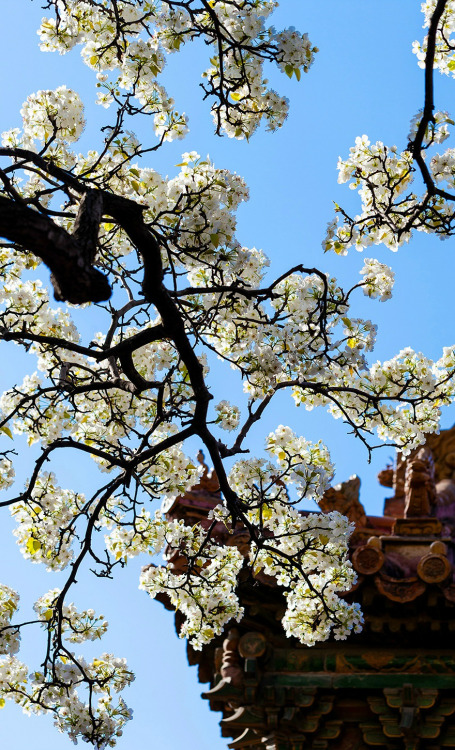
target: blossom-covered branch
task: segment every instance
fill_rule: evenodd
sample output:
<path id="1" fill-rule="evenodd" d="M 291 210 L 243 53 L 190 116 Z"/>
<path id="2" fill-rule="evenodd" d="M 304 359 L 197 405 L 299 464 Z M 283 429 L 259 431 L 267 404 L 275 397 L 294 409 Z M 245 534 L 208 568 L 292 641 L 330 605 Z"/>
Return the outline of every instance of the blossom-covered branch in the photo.
<path id="1" fill-rule="evenodd" d="M 336 211 L 340 216 L 331 221 L 323 245 L 324 250 L 333 250 L 338 254 L 346 254 L 351 246 L 360 251 L 371 245 L 383 243 L 392 250 L 409 241 L 414 231 L 437 234 L 442 240 L 455 233 L 455 149 L 451 146 L 442 153 L 434 153 L 434 149 L 448 139 L 454 120 L 448 112 L 436 109 L 434 99 L 434 69 L 453 77 L 455 68 L 455 3 L 451 0 L 428 0 L 422 4 L 428 34 L 422 44 L 416 41 L 413 46 L 420 67 L 424 68 L 424 106 L 412 119 L 406 146 L 400 152 L 396 146 L 389 147 L 379 140 L 373 145 L 366 135 L 357 138 L 348 158 L 344 160 L 340 157 L 338 164 L 340 183 L 349 182 L 352 189 L 358 189 L 361 200 L 361 213 L 353 217 L 336 204 Z M 420 195 L 415 191 L 415 176 L 422 177 L 424 192 Z"/>

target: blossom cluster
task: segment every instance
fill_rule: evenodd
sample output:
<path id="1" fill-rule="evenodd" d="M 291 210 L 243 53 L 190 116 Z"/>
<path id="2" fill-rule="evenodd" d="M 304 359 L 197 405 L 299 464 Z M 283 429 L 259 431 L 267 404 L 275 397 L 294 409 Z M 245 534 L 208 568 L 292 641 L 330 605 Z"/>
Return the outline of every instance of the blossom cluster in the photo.
<path id="1" fill-rule="evenodd" d="M 347 519 L 334 510 L 330 514 L 301 516 L 294 508 L 276 508 L 270 503 L 270 516 L 263 524 L 274 531 L 274 535 L 260 550 L 252 543 L 250 558 L 256 570 L 276 578 L 277 582 L 285 588 L 287 607 L 282 622 L 286 633 L 295 637 L 308 646 L 327 639 L 332 631 L 335 639 L 345 639 L 352 630 L 359 632 L 362 627 L 363 618 L 358 604 L 348 604 L 337 595 L 350 589 L 356 581 L 356 575 L 347 556 L 347 540 L 352 530 Z"/>
<path id="2" fill-rule="evenodd" d="M 300 79 L 301 71 L 308 72 L 318 48 L 313 47 L 306 34 L 300 34 L 293 28 L 279 32 L 264 23 L 277 4 L 274 0 L 248 0 L 241 4 L 228 0 L 211 3 L 204 9 L 190 1 L 188 9 L 172 2 L 153 2 L 139 0 L 133 4 L 126 2 L 95 4 L 78 0 L 67 0 L 59 10 L 59 21 L 49 17 L 43 18 L 39 32 L 42 50 L 66 53 L 76 45 L 82 45 L 82 59 L 97 75 L 99 88 L 98 101 L 105 108 L 118 101 L 124 92 L 135 99 L 141 112 L 154 115 L 155 134 L 164 141 L 184 137 L 187 131 L 187 118 L 175 109 L 174 101 L 157 79 L 164 69 L 168 55 L 176 52 L 187 42 L 202 36 L 212 47 L 211 66 L 203 73 L 207 94 L 217 97 L 213 109 L 216 124 L 230 136 L 240 138 L 249 137 L 264 118 L 271 130 L 283 125 L 288 109 L 288 101 L 269 88 L 263 72 L 264 60 L 274 61 L 283 71 Z"/>
<path id="3" fill-rule="evenodd" d="M 352 246 L 360 252 L 373 244 L 382 244 L 395 252 L 400 246 L 409 241 L 414 231 L 437 234 L 442 240 L 454 232 L 454 210 L 450 199 L 443 195 L 433 194 L 420 196 L 412 190 L 416 169 L 411 147 L 399 152 L 396 146 L 389 147 L 378 141 L 373 145 L 367 136 L 356 137 L 355 146 L 350 149 L 350 155 L 347 160 L 338 159 L 339 183 L 350 182 L 349 187 L 357 190 L 361 200 L 361 212 L 351 218 L 340 206 L 336 205 L 336 211 L 342 218 L 341 223 L 338 216 L 330 221 L 322 245 L 324 251 L 333 251 L 340 255 L 345 255 Z M 442 154 L 433 154 L 428 163 L 429 175 L 435 184 L 446 180 L 452 188 L 454 184 L 454 148 L 449 148 Z M 443 142 L 448 136 L 448 127 L 453 122 L 446 113 L 437 112 L 435 116 L 435 122 L 429 125 L 423 139 L 423 149 Z M 411 124 L 410 139 L 416 136 L 420 115 Z"/>
<path id="4" fill-rule="evenodd" d="M 395 278 L 395 274 L 390 267 L 380 262 L 375 259 L 365 258 L 363 267 L 360 272 L 364 278 L 363 283 L 364 294 L 372 298 L 379 298 L 382 302 L 391 298 Z"/>
<path id="5" fill-rule="evenodd" d="M 199 650 L 216 636 L 221 634 L 229 621 L 242 619 L 243 609 L 235 592 L 239 572 L 243 565 L 243 557 L 236 547 L 213 544 L 205 544 L 202 552 L 198 554 L 206 535 L 202 529 L 179 529 L 180 533 L 170 538 L 171 546 L 178 545 L 177 550 L 188 560 L 188 570 L 182 573 L 173 573 L 170 567 L 158 566 L 149 566 L 140 576 L 140 588 L 144 590 L 153 598 L 160 594 L 165 594 L 174 608 L 184 615 L 184 621 L 179 633 L 180 638 L 188 638 L 193 648 Z"/>
<path id="6" fill-rule="evenodd" d="M 434 65 L 441 73 L 455 77 L 455 58 L 454 49 L 455 17 L 455 4 L 454 0 L 447 0 L 440 20 L 436 32 L 436 40 Z M 429 28 L 438 0 L 426 0 L 421 4 L 421 8 L 424 15 L 424 28 Z M 416 41 L 413 44 L 413 51 L 417 57 L 418 63 L 421 68 L 425 68 L 425 64 L 427 49 L 428 37 L 424 38 L 423 43 Z"/>
<path id="7" fill-rule="evenodd" d="M 58 655 L 52 666 L 28 674 L 28 667 L 13 655 L 19 650 L 19 630 L 8 624 L 17 609 L 19 595 L 7 586 L 0 585 L 0 653 L 8 655 L 0 658 L 0 707 L 4 705 L 6 698 L 20 704 L 26 714 L 52 713 L 55 725 L 61 731 L 65 731 L 74 742 L 81 738 L 99 748 L 112 747 L 116 744 L 116 738 L 121 736 L 123 726 L 131 717 L 131 711 L 120 696 L 117 700 L 114 696 L 131 683 L 134 678 L 124 659 L 105 653 L 89 662 L 82 657 L 77 657 L 66 649 Z M 60 626 L 70 642 L 80 642 L 101 638 L 107 628 L 107 623 L 91 609 L 79 612 L 73 603 L 63 605 L 59 614 L 58 602 L 60 589 L 53 589 L 38 599 L 34 606 L 38 619 L 47 627 L 56 628 L 60 617 Z M 83 687 L 88 677 L 91 681 L 92 692 L 99 697 L 95 706 L 91 698 L 87 704 L 79 695 L 77 689 Z"/>
<path id="8" fill-rule="evenodd" d="M 276 464 L 256 459 L 243 460 L 236 463 L 230 473 L 230 485 L 248 506 L 247 518 L 257 530 L 257 537 L 250 542 L 249 560 L 256 574 L 262 572 L 275 578 L 278 584 L 284 587 L 288 606 L 282 621 L 285 631 L 309 646 L 326 639 L 332 630 L 336 638 L 345 638 L 351 630 L 361 630 L 362 617 L 358 605 L 348 605 L 340 599 L 337 592 L 344 592 L 355 584 L 355 574 L 347 557 L 349 537 L 352 529 L 347 519 L 337 512 L 304 515 L 298 511 L 288 492 L 288 487 L 296 486 L 297 498 L 320 498 L 333 476 L 333 467 L 326 447 L 320 443 L 313 444 L 296 435 L 287 427 L 281 426 L 267 437 L 266 450 L 275 458 Z M 213 511 L 213 518 L 228 523 L 223 505 Z"/>
<path id="9" fill-rule="evenodd" d="M 322 244 L 325 251 L 332 250 L 344 256 L 351 245 L 360 251 L 372 244 L 383 244 L 391 250 L 396 250 L 398 246 L 409 239 L 410 233 L 407 229 L 408 212 L 416 202 L 416 195 L 408 193 L 403 197 L 413 179 L 412 154 L 408 151 L 399 152 L 395 146 L 389 148 L 379 141 L 373 145 L 365 134 L 355 139 L 355 146 L 351 147 L 348 159 L 338 161 L 338 183 L 350 182 L 349 188 L 358 190 L 361 200 L 361 213 L 351 221 L 346 220 L 340 227 L 336 219 L 329 224 L 327 235 Z M 381 220 L 395 200 L 398 208 L 393 215 L 393 221 L 385 222 Z"/>
<path id="10" fill-rule="evenodd" d="M 19 594 L 5 584 L 0 584 L 0 654 L 6 654 L 13 656 L 19 650 L 20 644 L 20 631 L 16 628 L 10 625 L 11 620 L 18 608 L 19 598 Z"/>
<path id="11" fill-rule="evenodd" d="M 407 148 L 400 152 L 396 146 L 390 147 L 379 141 L 373 145 L 365 135 L 358 137 L 348 159 L 338 161 L 339 183 L 350 182 L 350 189 L 358 189 L 361 200 L 361 213 L 350 218 L 340 206 L 335 209 L 343 217 L 340 224 L 338 216 L 329 223 L 326 236 L 322 244 L 324 249 L 344 255 L 351 246 L 361 251 L 372 244 L 383 244 L 391 250 L 396 250 L 410 239 L 413 231 L 433 232 L 443 239 L 455 233 L 455 211 L 453 205 L 454 197 L 442 190 L 455 187 L 454 148 L 449 148 L 443 153 L 433 154 L 429 160 L 425 154 L 430 148 L 443 143 L 450 135 L 450 128 L 455 122 L 447 111 L 434 110 L 428 118 L 421 108 L 411 120 Z M 430 51 L 427 36 L 422 43 L 417 41 L 412 45 L 420 67 L 425 68 L 429 54 L 434 55 L 433 67 L 446 75 L 455 76 L 455 1 L 449 0 L 445 4 L 436 26 Z M 424 29 L 433 25 L 434 12 L 442 7 L 435 0 L 427 0 L 420 5 L 425 18 Z M 426 189 L 421 196 L 413 192 L 414 174 L 417 170 L 421 173 Z M 420 126 L 425 115 L 425 127 Z"/>
<path id="12" fill-rule="evenodd" d="M 236 429 L 238 427 L 240 415 L 240 411 L 238 407 L 229 403 L 228 401 L 224 400 L 216 405 L 217 416 L 216 421 L 222 429 L 231 431 Z"/>
<path id="13" fill-rule="evenodd" d="M 435 154 L 432 158 L 430 164 L 431 172 L 436 183 L 445 183 L 448 187 L 453 189 L 455 186 L 455 148 L 449 148 L 442 154 Z"/>
<path id="14" fill-rule="evenodd" d="M 132 713 L 120 695 L 117 699 L 115 694 L 130 684 L 134 677 L 127 667 L 125 660 L 105 653 L 89 662 L 81 657 L 63 656 L 53 666 L 53 675 L 38 670 L 28 674 L 28 667 L 14 656 L 0 657 L 0 707 L 8 699 L 18 703 L 26 714 L 53 714 L 55 727 L 61 732 L 66 732 L 71 740 L 76 743 L 78 739 L 91 743 L 100 750 L 115 746 L 117 738 L 122 735 L 124 724 L 132 718 Z M 93 692 L 99 696 L 97 704 L 84 702 L 79 695 L 77 688 L 88 676 L 93 682 Z"/>
<path id="15" fill-rule="evenodd" d="M 447 111 L 435 111 L 432 115 L 432 119 L 429 123 L 423 137 L 423 142 L 427 148 L 435 143 L 441 144 L 449 137 L 450 133 L 449 126 L 453 126 L 455 123 Z M 410 142 L 414 141 L 423 115 L 423 111 L 421 108 L 412 119 L 410 125 L 410 131 L 408 137 Z"/>
<path id="16" fill-rule="evenodd" d="M 53 90 L 43 90 L 29 96 L 22 108 L 21 113 L 23 119 L 24 145 L 32 145 L 35 139 L 46 142 L 52 138 L 60 141 L 73 142 L 78 140 L 85 126 L 83 104 L 78 94 L 65 86 L 61 86 Z"/>
<path id="17" fill-rule="evenodd" d="M 314 60 L 314 54 L 318 50 L 312 46 L 307 34 L 302 35 L 293 28 L 291 28 L 275 35 L 275 42 L 279 50 L 278 63 L 279 67 L 291 77 L 294 72 L 299 79 L 301 69 L 307 72 L 311 66 Z"/>
<path id="18" fill-rule="evenodd" d="M 13 484 L 15 476 L 15 472 L 13 463 L 11 459 L 5 457 L 0 459 L 0 489 L 3 490 L 7 489 Z M 7 434 L 9 433 L 9 428 L 6 428 Z M 0 428 L 0 432 L 2 431 Z"/>
<path id="19" fill-rule="evenodd" d="M 153 555 L 165 551 L 168 558 L 172 560 L 176 555 L 184 561 L 184 573 L 175 573 L 172 565 L 164 566 L 149 565 L 143 571 L 140 578 L 140 588 L 146 591 L 153 599 L 159 594 L 166 594 L 174 607 L 184 615 L 184 623 L 179 634 L 181 638 L 188 637 L 194 649 L 199 649 L 216 635 L 221 633 L 229 619 L 241 619 L 243 611 L 235 593 L 238 573 L 243 563 L 243 558 L 235 547 L 219 545 L 211 542 L 207 543 L 206 532 L 200 525 L 192 527 L 185 525 L 183 521 L 169 521 L 157 510 L 152 518 L 149 512 L 143 510 L 131 524 L 125 525 L 125 515 L 117 514 L 114 522 L 112 513 L 102 521 L 107 528 L 114 527 L 110 534 L 106 536 L 106 548 L 117 559 L 127 559 L 142 553 Z"/>
<path id="20" fill-rule="evenodd" d="M 73 602 L 68 604 L 61 604 L 60 625 L 61 633 L 68 633 L 68 639 L 70 642 L 81 643 L 87 640 L 93 640 L 100 639 L 107 630 L 108 624 L 103 615 L 96 615 L 93 609 L 84 610 L 79 612 Z M 56 609 L 61 592 L 60 589 L 52 589 L 38 599 L 35 603 L 33 608 L 38 617 L 44 624 L 56 618 Z"/>
<path id="21" fill-rule="evenodd" d="M 84 496 L 69 490 L 65 490 L 57 485 L 55 475 L 43 472 L 37 479 L 31 492 L 30 500 L 16 503 L 11 506 L 11 512 L 18 525 L 14 532 L 24 558 L 36 563 L 45 563 L 47 570 L 59 570 L 65 568 L 73 557 L 72 543 L 76 532 L 75 527 L 75 520 L 78 516 L 85 502 Z"/>

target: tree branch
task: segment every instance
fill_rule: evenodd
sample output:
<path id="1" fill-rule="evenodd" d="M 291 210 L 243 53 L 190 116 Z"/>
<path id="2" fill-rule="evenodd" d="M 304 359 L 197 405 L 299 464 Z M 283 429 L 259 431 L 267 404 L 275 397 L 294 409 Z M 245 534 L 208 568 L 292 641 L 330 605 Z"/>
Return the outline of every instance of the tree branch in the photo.
<path id="1" fill-rule="evenodd" d="M 51 271 L 51 279 L 56 299 L 77 304 L 88 302 L 100 302 L 108 299 L 111 295 L 111 290 L 106 276 L 88 263 L 83 249 L 76 238 L 57 225 L 52 220 L 21 203 L 0 196 L 0 235 L 13 242 L 17 243 L 43 260 Z"/>

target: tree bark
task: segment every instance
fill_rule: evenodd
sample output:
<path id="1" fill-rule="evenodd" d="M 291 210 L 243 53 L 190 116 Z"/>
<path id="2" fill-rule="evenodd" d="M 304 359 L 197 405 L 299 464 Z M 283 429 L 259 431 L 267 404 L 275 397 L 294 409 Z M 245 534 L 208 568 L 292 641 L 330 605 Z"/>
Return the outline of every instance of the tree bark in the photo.
<path id="1" fill-rule="evenodd" d="M 84 246 L 79 243 L 77 237 L 74 237 L 57 225 L 49 218 L 25 205 L 4 197 L 0 197 L 0 235 L 42 259 L 51 271 L 51 279 L 56 299 L 76 304 L 88 302 L 100 302 L 110 298 L 111 290 L 106 276 L 90 264 Z"/>

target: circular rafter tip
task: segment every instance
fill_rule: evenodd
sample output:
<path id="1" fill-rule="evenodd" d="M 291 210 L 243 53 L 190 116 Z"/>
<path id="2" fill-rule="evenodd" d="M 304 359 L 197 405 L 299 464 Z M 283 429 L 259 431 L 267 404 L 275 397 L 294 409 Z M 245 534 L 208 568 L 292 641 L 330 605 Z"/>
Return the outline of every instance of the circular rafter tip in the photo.
<path id="1" fill-rule="evenodd" d="M 447 549 L 445 544 L 439 541 L 431 543 L 430 549 L 430 553 L 421 558 L 417 566 L 417 573 L 420 579 L 429 584 L 436 584 L 444 582 L 448 577 L 452 571 L 452 566 L 446 555 Z"/>
<path id="2" fill-rule="evenodd" d="M 356 571 L 365 575 L 371 575 L 376 573 L 382 568 L 384 561 L 384 554 L 381 548 L 381 542 L 379 538 L 373 536 L 368 540 L 367 544 L 359 547 L 355 550 L 352 556 L 352 562 L 353 566 Z"/>

